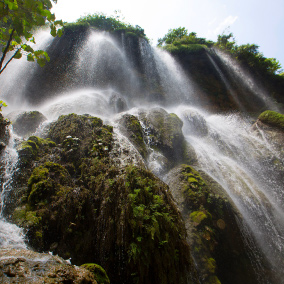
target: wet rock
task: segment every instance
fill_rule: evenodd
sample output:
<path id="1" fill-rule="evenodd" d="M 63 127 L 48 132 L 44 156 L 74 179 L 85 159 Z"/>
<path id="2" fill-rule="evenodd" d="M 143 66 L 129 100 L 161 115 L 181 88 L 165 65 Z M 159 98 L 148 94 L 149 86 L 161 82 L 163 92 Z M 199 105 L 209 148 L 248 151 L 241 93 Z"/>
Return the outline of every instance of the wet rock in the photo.
<path id="1" fill-rule="evenodd" d="M 9 137 L 8 126 L 10 123 L 10 121 L 5 119 L 3 115 L 0 112 L 0 154 L 3 149 L 4 149 L 7 144 L 9 140 Z"/>
<path id="2" fill-rule="evenodd" d="M 126 136 L 135 147 L 144 159 L 146 159 L 148 154 L 147 151 L 143 136 L 143 130 L 139 121 L 134 115 L 126 114 L 120 118 L 118 122 L 120 131 Z"/>
<path id="3" fill-rule="evenodd" d="M 188 111 L 183 112 L 182 116 L 183 115 L 185 123 L 184 130 L 186 134 L 195 135 L 199 137 L 203 137 L 208 135 L 208 129 L 206 121 L 203 117 L 202 115 L 195 111 L 191 110 L 186 110 Z"/>
<path id="4" fill-rule="evenodd" d="M 172 113 L 172 114 L 167 113 L 164 109 L 160 108 L 155 108 L 148 111 L 143 111 L 143 110 L 139 112 L 139 119 L 143 122 L 144 126 L 145 137 L 147 142 L 150 147 L 162 153 L 168 160 L 171 166 L 171 167 L 176 164 L 182 162 L 192 163 L 196 159 L 194 151 L 187 143 L 183 135 L 182 130 L 183 123 L 177 115 Z"/>
<path id="5" fill-rule="evenodd" d="M 240 226 L 242 220 L 234 204 L 221 186 L 204 172 L 195 170 L 192 166 L 182 165 L 171 170 L 167 176 L 167 182 L 185 221 L 188 234 L 188 241 L 193 249 L 192 253 L 198 268 L 199 279 L 201 283 L 258 283 L 258 277 L 254 271 L 254 265 L 252 257 L 249 253 L 249 249 Z M 234 274 L 234 278 L 230 277 Z"/>
<path id="6" fill-rule="evenodd" d="M 284 123 L 284 115 L 281 114 L 273 111 L 265 111 L 260 115 L 255 123 L 252 127 L 252 131 L 262 138 L 270 142 L 270 143 L 279 154 L 284 158 Z"/>
<path id="7" fill-rule="evenodd" d="M 93 273 L 94 276 L 98 284 L 110 284 L 110 281 L 104 269 L 100 266 L 96 264 L 92 263 L 87 263 L 89 264 L 84 264 L 80 267 L 82 267 L 88 270 Z"/>
<path id="8" fill-rule="evenodd" d="M 186 241 L 185 227 L 180 214 L 175 205 L 166 185 L 147 170 L 132 165 L 131 161 L 127 164 L 118 164 L 110 153 L 120 149 L 113 147 L 113 135 L 111 127 L 103 124 L 100 119 L 88 116 L 78 116 L 73 114 L 68 116 L 63 116 L 51 126 L 49 136 L 56 141 L 54 147 L 47 147 L 35 137 L 29 138 L 38 146 L 36 158 L 31 158 L 30 167 L 22 168 L 21 177 L 17 181 L 24 190 L 12 215 L 13 221 L 26 230 L 30 246 L 40 251 L 51 251 L 67 259 L 72 258 L 72 263 L 79 265 L 86 263 L 98 263 L 103 266 L 112 284 L 124 283 L 131 284 L 137 281 L 142 284 L 166 283 L 197 283 L 195 270 L 191 257 L 190 249 Z M 104 152 L 104 147 L 108 147 L 109 151 Z M 78 150 L 81 155 L 74 155 Z"/>
<path id="9" fill-rule="evenodd" d="M 0 252 L 0 279 L 1 283 L 30 283 L 34 284 L 41 283 L 59 283 L 90 284 L 95 284 L 97 283 L 92 273 L 82 267 L 78 267 L 71 265 L 66 261 L 60 257 L 47 254 L 34 252 L 29 250 L 15 250 L 17 249 L 5 250 L 1 249 Z"/>
<path id="10" fill-rule="evenodd" d="M 34 133 L 41 123 L 48 119 L 41 113 L 37 111 L 29 111 L 18 115 L 16 119 L 12 124 L 13 124 L 13 128 L 16 134 L 20 136 L 27 137 Z"/>

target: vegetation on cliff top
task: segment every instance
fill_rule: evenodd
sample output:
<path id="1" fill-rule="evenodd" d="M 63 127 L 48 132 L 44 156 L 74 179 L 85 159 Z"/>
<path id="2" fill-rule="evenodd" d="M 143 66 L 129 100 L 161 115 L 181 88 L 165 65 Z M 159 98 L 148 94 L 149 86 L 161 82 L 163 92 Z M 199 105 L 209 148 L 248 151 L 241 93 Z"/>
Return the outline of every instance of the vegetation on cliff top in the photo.
<path id="1" fill-rule="evenodd" d="M 195 53 L 200 51 L 207 47 L 217 46 L 219 48 L 225 50 L 230 53 L 234 57 L 241 62 L 246 64 L 250 67 L 258 72 L 263 74 L 276 75 L 278 74 L 283 76 L 282 70 L 279 61 L 274 58 L 268 58 L 264 57 L 262 53 L 260 53 L 256 44 L 251 44 L 237 45 L 234 38 L 232 32 L 228 35 L 224 34 L 218 36 L 217 42 L 209 41 L 204 38 L 198 38 L 195 32 L 188 33 L 188 30 L 184 28 L 180 27 L 176 29 L 170 29 L 166 35 L 162 38 L 158 39 L 158 46 L 163 48 L 173 54 L 182 54 Z"/>
<path id="2" fill-rule="evenodd" d="M 241 62 L 246 64 L 255 70 L 261 73 L 268 74 L 277 74 L 283 71 L 279 62 L 279 61 L 274 58 L 268 58 L 264 57 L 262 53 L 259 50 L 259 46 L 255 44 L 249 44 L 237 45 L 232 33 L 219 35 L 217 41 L 215 45 L 220 48 L 229 52 L 237 59 Z"/>
<path id="3" fill-rule="evenodd" d="M 188 30 L 183 27 L 184 28 L 180 27 L 176 29 L 170 29 L 166 35 L 162 38 L 158 38 L 158 46 L 162 47 L 166 50 L 173 54 L 188 53 L 195 53 L 200 51 L 207 47 L 209 47 L 213 45 L 213 41 L 209 41 L 204 38 L 199 38 L 195 32 L 188 33 Z"/>
<path id="4" fill-rule="evenodd" d="M 131 25 L 120 20 L 120 16 L 106 16 L 106 15 L 102 13 L 98 13 L 96 14 L 90 14 L 86 16 L 84 16 L 80 18 L 74 23 L 70 23 L 66 24 L 65 29 L 68 30 L 75 30 L 86 27 L 90 27 L 96 29 L 96 30 L 107 31 L 113 33 L 121 31 L 123 31 L 127 34 L 147 39 L 143 29 L 139 26 L 138 25 L 134 26 Z"/>

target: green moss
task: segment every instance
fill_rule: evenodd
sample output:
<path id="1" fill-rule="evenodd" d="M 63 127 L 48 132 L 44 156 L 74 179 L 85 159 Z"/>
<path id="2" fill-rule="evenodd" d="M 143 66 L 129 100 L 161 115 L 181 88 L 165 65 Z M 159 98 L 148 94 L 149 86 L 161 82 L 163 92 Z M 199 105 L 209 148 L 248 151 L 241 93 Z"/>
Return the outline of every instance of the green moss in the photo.
<path id="1" fill-rule="evenodd" d="M 27 139 L 30 141 L 31 141 L 35 142 L 37 146 L 43 146 L 56 147 L 56 143 L 54 142 L 50 139 L 49 138 L 45 139 L 35 136 L 32 136 Z"/>
<path id="2" fill-rule="evenodd" d="M 143 130 L 139 121 L 136 117 L 132 115 L 127 114 L 123 116 L 123 124 L 126 129 L 127 133 L 129 136 L 128 137 L 130 140 L 132 142 L 143 158 L 147 158 L 147 150 L 143 137 Z"/>
<path id="3" fill-rule="evenodd" d="M 221 284 L 221 283 L 217 276 L 213 275 L 215 276 L 210 276 L 207 283 L 210 284 Z"/>
<path id="4" fill-rule="evenodd" d="M 259 115 L 258 119 L 262 122 L 271 126 L 278 128 L 282 130 L 284 129 L 284 115 L 274 111 L 266 110 L 268 111 L 266 111 Z"/>
<path id="5" fill-rule="evenodd" d="M 31 211 L 29 207 L 27 206 L 22 206 L 24 207 L 20 207 L 16 208 L 14 212 L 12 217 L 15 222 L 20 226 L 27 228 L 35 227 L 39 225 L 41 221 L 41 217 L 37 216 L 37 214 L 35 211 Z"/>
<path id="6" fill-rule="evenodd" d="M 22 160 L 28 161 L 32 159 L 36 158 L 36 157 L 38 153 L 38 146 L 35 142 L 31 140 L 26 140 L 28 141 L 23 141 L 20 145 L 18 150 L 20 158 L 22 158 Z"/>
<path id="7" fill-rule="evenodd" d="M 42 166 L 36 167 L 33 171 L 28 181 L 28 200 L 29 204 L 34 206 L 38 204 L 47 204 L 50 200 L 53 194 L 62 189 L 62 186 L 68 184 L 69 179 L 68 178 L 68 173 L 65 168 L 58 164 L 51 162 L 47 162 Z"/>
<path id="8" fill-rule="evenodd" d="M 100 265 L 92 263 L 87 263 L 80 266 L 88 270 L 93 273 L 94 277 L 98 284 L 109 284 L 110 282 L 110 281 L 107 274 L 103 268 Z"/>
<path id="9" fill-rule="evenodd" d="M 102 127 L 103 125 L 103 121 L 99 118 L 96 117 L 92 118 L 92 126 L 95 127 Z"/>
<path id="10" fill-rule="evenodd" d="M 215 259 L 211 258 L 210 257 L 207 261 L 207 265 L 209 267 L 207 267 L 209 272 L 214 273 L 215 273 L 216 267 L 216 263 Z"/>
<path id="11" fill-rule="evenodd" d="M 200 224 L 203 220 L 208 218 L 207 214 L 205 212 L 201 211 L 195 211 L 191 213 L 190 216 L 190 217 L 196 226 Z"/>

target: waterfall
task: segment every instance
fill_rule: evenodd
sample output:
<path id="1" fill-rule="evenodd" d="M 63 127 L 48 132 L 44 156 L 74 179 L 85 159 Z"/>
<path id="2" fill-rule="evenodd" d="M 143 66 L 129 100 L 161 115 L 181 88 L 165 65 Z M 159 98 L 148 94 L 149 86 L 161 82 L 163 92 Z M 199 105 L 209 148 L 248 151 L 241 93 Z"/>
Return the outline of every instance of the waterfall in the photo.
<path id="1" fill-rule="evenodd" d="M 17 168 L 18 155 L 15 146 L 15 142 L 17 138 L 15 134 L 14 135 L 10 128 L 10 139 L 9 143 L 1 155 L 0 159 L 3 164 L 3 171 L 0 179 L 2 183 L 1 187 L 0 206 L 0 249 L 11 248 L 22 248 L 22 249 L 26 248 L 23 230 L 15 225 L 10 223 L 6 221 L 3 215 L 3 211 L 5 206 L 5 200 L 9 192 L 9 191 L 13 190 L 12 181 L 13 183 L 13 176 Z"/>
<path id="2" fill-rule="evenodd" d="M 259 82 L 247 71 L 233 58 L 224 52 L 218 49 L 214 49 L 213 51 L 225 66 L 228 72 L 228 74 L 231 74 L 237 81 L 243 87 L 250 91 L 255 97 L 256 98 L 262 101 L 268 109 L 273 109 L 271 110 L 279 111 L 278 107 L 277 106 L 267 93 L 264 87 L 261 86 L 261 82 Z"/>
<path id="3" fill-rule="evenodd" d="M 284 228 L 283 187 L 283 176 L 281 176 L 281 170 L 278 170 L 273 161 L 280 159 L 280 153 L 272 152 L 265 141 L 252 133 L 251 126 L 246 119 L 236 114 L 226 115 L 210 115 L 196 109 L 183 107 L 178 110 L 184 121 L 184 130 L 187 134 L 186 139 L 194 148 L 197 154 L 200 167 L 223 187 L 232 199 L 242 214 L 251 234 L 253 234 L 259 245 L 279 278 L 283 277 L 283 272 L 278 268 L 283 266 L 284 249 Z M 192 128 L 192 122 L 188 121 L 187 114 L 198 111 L 198 115 L 202 117 L 205 124 L 200 124 L 195 128 L 206 127 L 208 135 L 199 136 Z M 191 126 L 190 130 L 186 129 Z"/>
<path id="4" fill-rule="evenodd" d="M 111 155 L 117 158 L 116 163 L 126 164 L 130 162 L 136 165 L 146 165 L 153 173 L 162 178 L 166 171 L 165 158 L 161 153 L 151 148 L 151 135 L 141 120 L 144 136 L 144 141 L 148 148 L 149 155 L 145 161 L 131 143 L 119 130 L 114 121 L 118 113 L 128 113 L 139 117 L 138 110 L 144 107 L 150 109 L 156 106 L 164 107 L 168 111 L 176 114 L 183 120 L 183 132 L 187 142 L 193 147 L 196 153 L 199 167 L 221 185 L 233 201 L 242 216 L 240 223 L 244 235 L 249 239 L 255 239 L 259 249 L 269 262 L 276 277 L 283 280 L 284 274 L 281 268 L 284 264 L 284 240 L 283 175 L 277 164 L 284 166 L 281 153 L 274 149 L 269 141 L 253 133 L 251 126 L 251 118 L 237 113 L 219 114 L 206 112 L 198 106 L 195 92 L 197 87 L 175 58 L 165 51 L 152 47 L 143 39 L 139 39 L 139 66 L 131 60 L 126 35 L 122 34 L 122 46 L 109 34 L 104 32 L 90 31 L 75 52 L 71 67 L 66 74 L 57 73 L 64 78 L 63 87 L 48 98 L 35 94 L 42 100 L 38 105 L 25 101 L 25 91 L 35 78 L 35 65 L 21 60 L 14 60 L 0 78 L 1 96 L 9 105 L 7 112 L 20 108 L 25 110 L 34 109 L 39 110 L 50 120 L 56 120 L 60 115 L 72 113 L 93 115 L 102 118 L 105 123 L 112 123 L 114 127 L 114 145 Z M 235 90 L 230 76 L 234 76 L 247 89 L 272 109 L 277 109 L 275 104 L 253 78 L 248 74 L 227 55 L 215 50 L 214 54 L 207 53 L 206 57 L 216 70 L 222 83 L 241 110 L 245 109 L 243 102 Z M 6 221 L 2 215 L 8 190 L 13 190 L 11 181 L 16 167 L 18 157 L 15 148 L 15 138 L 11 131 L 11 139 L 0 159 L 5 165 L 2 180 L 0 230 L 0 247 L 25 247 L 22 230 Z M 40 47 L 52 46 L 52 39 L 43 33 Z M 231 75 L 218 65 L 219 61 L 230 71 Z M 131 152 L 135 154 L 130 157 L 126 156 Z M 251 250 L 255 252 L 256 248 L 252 245 Z M 43 94 L 47 90 L 42 86 Z"/>

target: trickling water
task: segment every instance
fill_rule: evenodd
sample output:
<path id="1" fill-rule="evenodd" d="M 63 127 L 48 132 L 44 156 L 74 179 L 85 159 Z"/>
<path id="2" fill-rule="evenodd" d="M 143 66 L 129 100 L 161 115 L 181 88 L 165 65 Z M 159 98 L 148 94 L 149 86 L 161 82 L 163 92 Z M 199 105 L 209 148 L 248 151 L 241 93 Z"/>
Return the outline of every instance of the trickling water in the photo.
<path id="1" fill-rule="evenodd" d="M 233 89 L 229 82 L 226 78 L 224 74 L 220 69 L 212 57 L 209 53 L 206 53 L 206 54 L 211 62 L 218 73 L 221 79 L 225 85 L 228 92 L 240 109 L 241 110 L 245 110 L 244 107 L 245 106 L 242 106 L 238 98 L 236 93 Z"/>
<path id="2" fill-rule="evenodd" d="M 139 82 L 125 53 L 124 49 L 120 47 L 116 41 L 106 32 L 100 32 L 90 31 L 90 32 L 82 47 L 77 52 L 76 69 L 74 77 L 75 82 L 83 86 L 88 86 L 98 88 L 118 88 L 117 91 L 122 90 L 127 90 L 130 94 L 139 88 Z"/>
<path id="3" fill-rule="evenodd" d="M 264 102 L 267 108 L 272 110 L 279 111 L 278 107 L 276 105 L 268 95 L 265 90 L 265 89 L 261 87 L 260 82 L 256 82 L 256 81 L 249 72 L 248 72 L 243 68 L 241 66 L 236 60 L 224 52 L 218 49 L 214 49 L 215 54 L 217 55 L 219 59 L 223 62 L 224 66 L 228 69 L 228 72 L 232 73 L 237 79 L 241 85 L 246 87 L 257 97 Z"/>
<path id="4" fill-rule="evenodd" d="M 192 102 L 193 98 L 194 88 L 193 90 L 193 85 L 186 76 L 181 67 L 174 59 L 170 54 L 158 48 L 155 48 L 153 53 L 156 65 L 157 70 L 160 77 L 161 82 L 161 86 L 166 95 L 169 103 L 179 104 L 182 103 L 188 103 Z"/>
<path id="5" fill-rule="evenodd" d="M 4 164 L 3 166 L 4 170 L 2 174 L 1 181 L 2 179 L 0 202 L 0 248 L 26 248 L 24 241 L 24 237 L 23 230 L 13 224 L 8 223 L 3 216 L 3 212 L 5 205 L 5 200 L 9 192 L 13 189 L 12 184 L 13 179 L 13 175 L 17 169 L 18 154 L 14 147 L 15 141 L 17 138 L 13 133 L 10 128 L 10 139 L 9 143 L 1 155 L 0 159 Z"/>
<path id="6" fill-rule="evenodd" d="M 203 136 L 197 135 L 193 132 L 187 131 L 188 135 L 186 137 L 188 141 L 194 148 L 198 157 L 199 164 L 203 170 L 217 181 L 227 192 L 243 215 L 244 219 L 273 268 L 277 276 L 283 277 L 283 271 L 279 271 L 279 267 L 283 267 L 284 251 L 284 235 L 283 178 L 275 166 L 273 161 L 278 158 L 267 146 L 266 142 L 251 133 L 251 126 L 246 120 L 235 114 L 226 116 L 220 115 L 210 115 L 200 112 L 198 113 L 205 119 L 208 130 L 208 134 Z M 185 132 L 188 125 L 188 121 L 185 114 L 193 110 L 189 109 L 183 108 L 179 112 L 184 121 Z"/>

